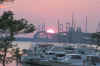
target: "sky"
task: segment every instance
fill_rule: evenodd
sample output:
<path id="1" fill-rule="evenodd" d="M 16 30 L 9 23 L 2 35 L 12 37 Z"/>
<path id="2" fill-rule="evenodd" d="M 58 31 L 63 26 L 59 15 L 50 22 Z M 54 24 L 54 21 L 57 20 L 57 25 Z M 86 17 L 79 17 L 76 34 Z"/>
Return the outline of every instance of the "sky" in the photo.
<path id="1" fill-rule="evenodd" d="M 66 22 L 70 22 L 71 24 L 72 14 L 73 12 L 74 14 L 74 22 L 79 26 L 81 26 L 83 31 L 85 31 L 85 16 L 89 17 L 88 18 L 88 32 L 95 32 L 97 27 L 98 22 L 100 22 L 100 18 L 99 20 L 100 16 L 99 14 L 100 10 L 100 0 L 16 0 L 15 2 L 11 3 L 7 3 L 3 4 L 8 6 L 5 8 L 0 9 L 2 12 L 6 10 L 11 10 L 15 12 L 13 13 L 17 15 L 14 17 L 19 18 L 25 17 L 23 18 L 27 19 L 30 23 L 36 24 L 40 24 L 45 23 L 47 26 L 48 24 L 50 28 L 51 27 L 55 29 L 57 29 L 56 24 L 57 26 L 57 21 L 59 18 L 60 22 L 61 23 L 65 24 Z"/>

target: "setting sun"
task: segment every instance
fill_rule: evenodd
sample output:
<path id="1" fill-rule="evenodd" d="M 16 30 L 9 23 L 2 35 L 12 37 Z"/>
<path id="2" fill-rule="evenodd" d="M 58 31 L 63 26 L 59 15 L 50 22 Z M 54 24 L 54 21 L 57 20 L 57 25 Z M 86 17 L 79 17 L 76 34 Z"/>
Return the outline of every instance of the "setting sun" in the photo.
<path id="1" fill-rule="evenodd" d="M 3 5 L 0 5 L 0 8 L 7 8 Z"/>
<path id="2" fill-rule="evenodd" d="M 52 29 L 47 29 L 47 33 L 54 33 L 56 32 Z"/>

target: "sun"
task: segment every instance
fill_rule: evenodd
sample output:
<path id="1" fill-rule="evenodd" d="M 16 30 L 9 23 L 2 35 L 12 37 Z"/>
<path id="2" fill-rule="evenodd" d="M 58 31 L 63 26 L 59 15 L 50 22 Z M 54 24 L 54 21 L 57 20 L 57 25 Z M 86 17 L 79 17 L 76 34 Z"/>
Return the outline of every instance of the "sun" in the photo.
<path id="1" fill-rule="evenodd" d="M 56 32 L 52 29 L 47 29 L 47 33 L 54 33 Z"/>
<path id="2" fill-rule="evenodd" d="M 6 6 L 2 5 L 0 5 L 0 8 L 6 8 Z"/>

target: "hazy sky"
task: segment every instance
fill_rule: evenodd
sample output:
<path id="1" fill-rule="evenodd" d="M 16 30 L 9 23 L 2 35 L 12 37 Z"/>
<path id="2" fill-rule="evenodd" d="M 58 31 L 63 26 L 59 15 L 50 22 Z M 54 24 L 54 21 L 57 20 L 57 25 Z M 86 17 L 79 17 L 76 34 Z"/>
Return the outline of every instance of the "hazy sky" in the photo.
<path id="1" fill-rule="evenodd" d="M 52 27 L 56 29 L 56 27 L 55 27 L 57 19 L 59 19 L 61 23 L 70 22 L 71 22 L 72 11 L 74 14 L 74 20 L 77 24 L 82 26 L 83 31 L 84 31 L 85 25 L 85 16 L 88 16 L 88 31 L 90 32 L 94 32 L 97 27 L 96 24 L 97 26 L 97 22 L 100 22 L 100 21 L 99 17 L 100 19 L 99 13 L 100 15 L 100 0 L 16 0 L 15 3 L 8 4 L 8 7 L 4 9 L 1 9 L 1 11 L 7 10 L 11 10 L 15 12 L 17 18 L 22 17 L 26 18 L 30 22 L 34 24 L 44 23 L 48 24 Z"/>

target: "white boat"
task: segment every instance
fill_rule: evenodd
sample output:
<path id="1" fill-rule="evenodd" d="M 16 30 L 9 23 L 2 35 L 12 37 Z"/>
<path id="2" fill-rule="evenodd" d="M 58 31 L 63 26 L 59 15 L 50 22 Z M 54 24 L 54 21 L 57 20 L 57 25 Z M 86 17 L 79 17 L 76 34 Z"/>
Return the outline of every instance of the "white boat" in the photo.
<path id="1" fill-rule="evenodd" d="M 50 61 L 56 62 L 62 64 L 68 64 L 73 65 L 82 66 L 83 62 L 83 61 L 85 58 L 85 56 L 80 54 L 71 54 L 61 53 L 63 52 L 59 53 L 61 52 L 57 53 L 51 53 L 53 52 L 49 53 L 50 55 L 49 54 L 50 58 L 49 57 Z"/>
<path id="2" fill-rule="evenodd" d="M 79 66 L 83 65 L 83 61 L 85 58 L 83 55 L 79 54 L 67 54 L 65 57 L 64 61 L 65 63 L 69 63 L 73 65 L 78 65 Z"/>

